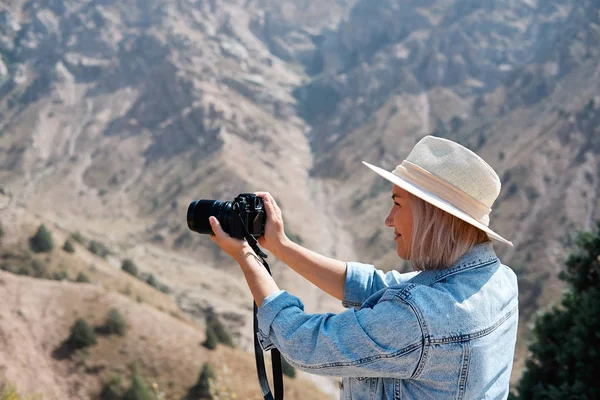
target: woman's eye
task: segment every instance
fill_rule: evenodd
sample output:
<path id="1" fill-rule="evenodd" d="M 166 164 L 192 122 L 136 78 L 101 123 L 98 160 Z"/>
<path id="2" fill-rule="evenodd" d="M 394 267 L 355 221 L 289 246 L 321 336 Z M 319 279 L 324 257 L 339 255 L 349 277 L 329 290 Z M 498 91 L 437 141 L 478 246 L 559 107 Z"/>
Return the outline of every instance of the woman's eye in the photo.
<path id="1" fill-rule="evenodd" d="M 395 205 L 400 206 L 400 204 L 396 202 L 394 202 Z"/>

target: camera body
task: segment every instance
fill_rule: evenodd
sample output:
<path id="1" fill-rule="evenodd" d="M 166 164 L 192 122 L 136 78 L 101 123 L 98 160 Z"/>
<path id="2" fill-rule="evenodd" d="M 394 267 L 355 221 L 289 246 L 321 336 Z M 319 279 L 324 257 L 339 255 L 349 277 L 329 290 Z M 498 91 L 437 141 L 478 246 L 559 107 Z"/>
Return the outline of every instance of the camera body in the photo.
<path id="1" fill-rule="evenodd" d="M 250 193 L 239 194 L 234 200 L 232 207 L 234 214 L 237 210 L 240 218 L 233 218 L 230 235 L 235 238 L 244 238 L 246 235 L 246 226 L 249 233 L 256 238 L 264 235 L 264 230 L 266 219 L 266 214 L 262 198 Z"/>
<path id="2" fill-rule="evenodd" d="M 193 231 L 203 234 L 214 234 L 208 220 L 209 216 L 215 216 L 219 221 L 224 231 L 234 238 L 242 239 L 246 237 L 246 228 L 250 235 L 256 238 L 264 235 L 264 228 L 266 220 L 266 214 L 262 198 L 252 193 L 241 193 L 233 201 L 199 200 L 192 202 L 188 208 L 187 218 L 188 228 Z"/>

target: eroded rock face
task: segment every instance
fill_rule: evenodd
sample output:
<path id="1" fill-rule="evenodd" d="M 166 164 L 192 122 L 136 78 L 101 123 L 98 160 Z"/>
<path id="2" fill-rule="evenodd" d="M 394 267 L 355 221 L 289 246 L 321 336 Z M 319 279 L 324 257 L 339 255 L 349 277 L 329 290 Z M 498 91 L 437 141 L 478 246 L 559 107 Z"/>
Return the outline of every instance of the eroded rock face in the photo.
<path id="1" fill-rule="evenodd" d="M 300 108 L 309 122 L 316 126 L 313 137 L 315 152 L 327 151 L 332 147 L 329 132 L 341 132 L 333 144 L 342 139 L 350 126 L 361 125 L 389 99 L 399 93 L 425 93 L 435 87 L 447 88 L 469 102 L 479 94 L 492 92 L 520 76 L 523 70 L 531 70 L 531 79 L 552 81 L 569 73 L 574 66 L 582 65 L 587 58 L 597 56 L 598 33 L 593 29 L 593 21 L 597 19 L 597 1 L 588 1 L 575 4 L 563 1 L 538 2 L 478 1 L 419 2 L 390 0 L 374 3 L 360 0 L 351 11 L 348 20 L 342 22 L 336 32 L 327 37 L 315 55 L 320 61 L 324 78 L 298 89 Z M 519 99 L 515 99 L 514 107 L 538 102 L 552 91 L 553 83 L 540 83 Z M 321 100 L 320 107 L 311 107 L 315 97 Z"/>

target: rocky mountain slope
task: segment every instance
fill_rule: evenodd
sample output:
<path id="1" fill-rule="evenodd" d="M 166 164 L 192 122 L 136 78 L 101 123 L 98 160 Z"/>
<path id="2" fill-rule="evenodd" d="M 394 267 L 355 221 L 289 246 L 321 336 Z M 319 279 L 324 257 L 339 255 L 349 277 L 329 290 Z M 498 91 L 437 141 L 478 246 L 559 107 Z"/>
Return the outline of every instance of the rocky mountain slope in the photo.
<path id="1" fill-rule="evenodd" d="M 243 191 L 270 190 L 284 209 L 288 234 L 308 247 L 333 257 L 371 262 L 384 269 L 409 267 L 396 258 L 391 233 L 384 226 L 390 186 L 359 164 L 362 159 L 392 170 L 424 134 L 453 138 L 480 153 L 501 175 L 504 189 L 492 213 L 492 227 L 515 243 L 514 249 L 496 246 L 504 261 L 520 273 L 523 334 L 533 311 L 553 300 L 561 288 L 556 279 L 572 235 L 600 217 L 597 199 L 599 170 L 598 158 L 600 3 L 596 0 L 569 2 L 563 0 L 481 1 L 462 0 L 308 1 L 229 0 L 223 3 L 209 0 L 146 1 L 12 0 L 0 4 L 0 174 L 3 246 L 12 246 L 31 232 L 24 228 L 26 221 L 46 222 L 64 237 L 76 231 L 111 248 L 107 263 L 115 267 L 126 256 L 170 286 L 179 307 L 199 321 L 208 303 L 224 315 L 242 347 L 250 347 L 249 295 L 240 273 L 207 239 L 190 233 L 184 223 L 189 201 L 200 198 L 228 200 Z M 308 311 L 340 310 L 340 305 L 275 261 L 274 273 L 281 286 L 303 295 Z"/>
<path id="2" fill-rule="evenodd" d="M 304 80 L 301 67 L 271 55 L 267 39 L 273 30 L 283 35 L 310 37 L 309 28 L 299 28 L 298 13 L 320 16 L 314 27 L 335 25 L 346 3 L 340 2 L 330 8 L 314 5 L 310 7 L 272 7 L 270 3 L 230 2 L 218 5 L 214 2 L 158 1 L 142 2 L 12 2 L 2 10 L 2 54 L 4 70 L 0 111 L 1 180 L 11 199 L 12 216 L 20 215 L 19 207 L 58 223 L 67 231 L 77 231 L 143 257 L 153 246 L 194 257 L 200 271 L 218 264 L 239 279 L 240 275 L 207 239 L 192 235 L 184 224 L 188 203 L 197 198 L 230 200 L 241 191 L 271 190 L 286 209 L 306 210 L 324 222 L 319 232 L 304 223 L 307 214 L 290 211 L 286 217 L 289 234 L 333 254 L 349 247 L 335 236 L 328 211 L 317 206 L 327 191 L 320 183 L 310 181 L 308 173 L 313 159 L 305 133 L 306 125 L 296 114 L 292 90 Z M 173 269 L 181 265 L 181 259 L 149 257 L 146 267 L 166 279 L 177 280 Z M 181 280 L 181 292 L 200 291 L 188 280 Z M 20 229 L 18 217 L 6 222 L 7 231 Z M 317 295 L 307 300 L 310 308 L 322 303 Z M 280 45 L 295 53 L 294 47 L 284 38 Z M 283 25 L 277 30 L 268 24 Z"/>

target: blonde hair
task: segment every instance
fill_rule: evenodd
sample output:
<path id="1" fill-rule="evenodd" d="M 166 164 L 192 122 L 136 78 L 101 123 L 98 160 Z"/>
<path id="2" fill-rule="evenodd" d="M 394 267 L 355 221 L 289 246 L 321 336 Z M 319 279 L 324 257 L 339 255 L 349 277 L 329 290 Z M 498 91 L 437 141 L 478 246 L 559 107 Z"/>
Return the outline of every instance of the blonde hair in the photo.
<path id="1" fill-rule="evenodd" d="M 415 270 L 437 270 L 447 268 L 454 264 L 459 258 L 470 250 L 475 244 L 490 242 L 489 238 L 485 232 L 409 193 L 408 194 L 411 200 L 413 215 L 412 241 L 409 256 L 412 265 Z"/>

